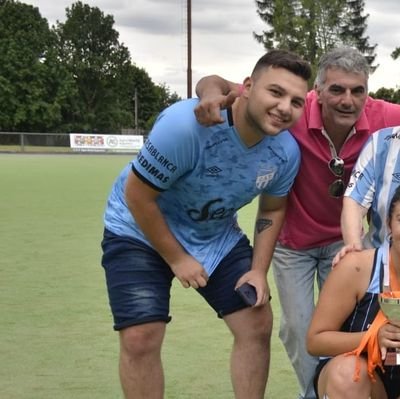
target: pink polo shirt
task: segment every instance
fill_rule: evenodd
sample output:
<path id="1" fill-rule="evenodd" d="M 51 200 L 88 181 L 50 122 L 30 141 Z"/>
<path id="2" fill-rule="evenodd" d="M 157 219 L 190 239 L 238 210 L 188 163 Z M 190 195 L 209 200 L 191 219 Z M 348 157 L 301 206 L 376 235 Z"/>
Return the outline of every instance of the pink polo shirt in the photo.
<path id="1" fill-rule="evenodd" d="M 301 151 L 301 161 L 300 168 L 288 200 L 288 207 L 285 222 L 279 238 L 280 243 L 293 249 L 306 249 L 323 246 L 341 240 L 340 217 L 342 205 L 342 198 L 337 199 L 329 196 L 328 187 L 336 178 L 328 168 L 328 162 L 332 157 L 327 138 L 322 133 L 321 109 L 314 91 L 310 91 L 307 96 L 305 109 L 302 117 L 291 130 L 292 133 L 297 140 Z M 354 164 L 362 147 L 371 133 L 385 127 L 400 125 L 400 105 L 390 103 L 368 97 L 365 107 L 355 126 L 355 133 L 345 143 L 338 154 L 344 161 L 345 167 L 345 183 L 347 183 Z"/>

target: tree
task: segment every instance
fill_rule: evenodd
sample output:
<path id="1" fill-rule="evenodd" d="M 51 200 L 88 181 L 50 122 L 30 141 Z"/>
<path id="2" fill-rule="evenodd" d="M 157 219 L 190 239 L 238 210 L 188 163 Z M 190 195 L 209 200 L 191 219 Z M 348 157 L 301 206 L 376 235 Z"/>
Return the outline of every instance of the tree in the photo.
<path id="1" fill-rule="evenodd" d="M 400 89 L 395 89 L 382 87 L 375 92 L 376 93 L 373 92 L 369 93 L 370 96 L 377 99 L 381 99 L 390 102 L 398 104 L 400 104 Z"/>
<path id="2" fill-rule="evenodd" d="M 299 22 L 295 12 L 298 1 L 296 0 L 270 0 L 258 1 L 256 0 L 258 14 L 263 21 L 273 28 L 265 31 L 260 35 L 254 33 L 254 37 L 260 42 L 263 43 L 265 48 L 269 50 L 275 47 L 278 42 L 280 47 L 293 51 L 297 51 L 300 44 L 298 38 L 299 37 L 296 31 L 299 27 Z M 296 25 L 292 22 L 297 20 Z"/>
<path id="3" fill-rule="evenodd" d="M 51 131 L 61 121 L 61 107 L 66 95 L 70 90 L 69 86 L 71 82 L 67 72 L 59 61 L 54 50 L 55 38 L 48 25 L 47 20 L 41 17 L 38 8 L 12 0 L 1 0 L 0 6 L 0 129 L 7 131 Z"/>
<path id="4" fill-rule="evenodd" d="M 347 0 L 345 5 L 343 18 L 341 25 L 340 38 L 342 39 L 343 43 L 357 48 L 364 54 L 372 70 L 375 70 L 377 66 L 373 66 L 376 56 L 374 52 L 377 45 L 369 45 L 369 37 L 365 35 L 367 27 L 367 21 L 369 14 L 363 16 L 365 4 L 364 0 Z"/>
<path id="5" fill-rule="evenodd" d="M 79 1 L 66 10 L 66 21 L 50 29 L 47 20 L 41 17 L 38 8 L 12 0 L 0 0 L 0 130 L 6 131 L 47 132 L 75 132 L 95 131 L 109 133 L 119 133 L 122 128 L 132 127 L 134 118 L 134 102 L 135 90 L 139 96 L 139 128 L 147 128 L 166 103 L 175 101 L 180 98 L 170 94 L 166 87 L 154 85 L 146 71 L 132 64 L 128 49 L 118 41 L 119 34 L 113 27 L 114 21 L 112 16 L 103 14 L 97 7 L 92 8 Z"/>
<path id="6" fill-rule="evenodd" d="M 119 33 L 113 28 L 114 20 L 112 16 L 106 15 L 97 7 L 91 7 L 79 1 L 66 10 L 67 20 L 63 23 L 58 22 L 56 30 L 58 40 L 60 56 L 63 62 L 74 77 L 77 95 L 70 107 L 64 110 L 64 118 L 70 130 L 86 131 L 95 129 L 100 132 L 118 132 L 122 127 L 131 126 L 133 122 L 129 89 L 131 85 L 129 78 L 132 66 L 128 49 L 118 41 Z"/>
<path id="7" fill-rule="evenodd" d="M 391 57 L 395 60 L 400 56 L 400 47 L 396 47 L 394 51 L 391 53 Z"/>
<path id="8" fill-rule="evenodd" d="M 256 0 L 257 12 L 261 19 L 270 27 L 261 34 L 253 33 L 256 40 L 264 45 L 265 50 L 280 47 L 296 52 L 309 61 L 315 71 L 317 63 L 321 55 L 330 49 L 338 45 L 343 44 L 354 46 L 366 55 L 368 61 L 371 65 L 375 58 L 374 52 L 376 45 L 372 46 L 368 44 L 368 37 L 364 37 L 368 15 L 363 17 L 364 1 L 360 0 Z"/>
<path id="9" fill-rule="evenodd" d="M 144 127 L 148 132 L 152 127 L 160 111 L 161 111 L 181 99 L 176 92 L 172 93 L 168 87 L 164 84 L 156 85 L 155 88 L 157 95 L 158 100 L 155 106 L 156 111 L 146 122 Z"/>
<path id="10" fill-rule="evenodd" d="M 161 84 L 161 85 L 156 86 L 156 91 L 157 89 L 159 101 L 158 108 L 160 110 L 164 109 L 181 99 L 176 92 L 171 93 L 171 91 L 165 84 Z"/>
<path id="11" fill-rule="evenodd" d="M 128 97 L 132 100 L 131 107 L 134 108 L 134 103 L 133 101 L 136 93 L 138 103 L 137 105 L 138 115 L 137 119 L 138 125 L 137 127 L 141 129 L 150 130 L 154 122 L 160 111 L 177 101 L 181 99 L 176 93 L 171 94 L 169 88 L 164 85 L 156 85 L 152 80 L 146 71 L 142 68 L 137 67 L 133 65 L 131 69 L 129 78 L 130 84 Z"/>

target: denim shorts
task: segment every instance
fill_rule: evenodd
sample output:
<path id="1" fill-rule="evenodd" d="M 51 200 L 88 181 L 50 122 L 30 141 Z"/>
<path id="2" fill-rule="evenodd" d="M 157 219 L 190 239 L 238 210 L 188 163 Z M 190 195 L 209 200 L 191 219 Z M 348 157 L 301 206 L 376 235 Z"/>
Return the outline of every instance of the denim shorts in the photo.
<path id="1" fill-rule="evenodd" d="M 114 320 L 114 330 L 120 330 L 129 326 L 158 321 L 168 322 L 172 319 L 169 314 L 170 308 L 170 294 L 171 286 L 174 275 L 167 263 L 160 257 L 156 251 L 141 241 L 127 237 L 118 236 L 105 229 L 103 240 L 101 244 L 103 249 L 102 264 L 105 270 L 109 301 Z M 233 312 L 248 307 L 234 289 L 239 278 L 251 268 L 252 248 L 247 237 L 243 236 L 235 246 L 220 263 L 209 278 L 207 285 L 197 290 L 214 310 L 220 318 Z"/>

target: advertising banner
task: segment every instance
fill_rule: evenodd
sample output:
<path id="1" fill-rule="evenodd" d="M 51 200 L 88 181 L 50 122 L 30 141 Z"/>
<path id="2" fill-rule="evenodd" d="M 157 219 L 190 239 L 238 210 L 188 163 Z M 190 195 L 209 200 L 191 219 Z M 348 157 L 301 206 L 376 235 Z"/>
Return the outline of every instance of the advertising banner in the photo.
<path id="1" fill-rule="evenodd" d="M 70 147 L 75 151 L 88 151 L 111 152 L 138 152 L 143 145 L 143 135 L 115 135 L 93 134 L 80 134 L 70 133 Z"/>

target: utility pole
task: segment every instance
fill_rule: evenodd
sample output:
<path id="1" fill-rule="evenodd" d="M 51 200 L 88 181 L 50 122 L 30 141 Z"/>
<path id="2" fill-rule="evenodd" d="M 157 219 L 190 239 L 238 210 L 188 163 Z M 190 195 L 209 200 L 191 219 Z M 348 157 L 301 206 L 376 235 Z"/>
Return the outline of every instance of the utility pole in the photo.
<path id="1" fill-rule="evenodd" d="M 135 87 L 134 94 L 134 128 L 135 134 L 138 134 L 138 103 L 137 90 Z"/>
<path id="2" fill-rule="evenodd" d="M 192 48 L 191 44 L 192 38 L 191 29 L 191 0 L 187 0 L 187 55 L 187 63 L 188 61 L 187 70 L 187 98 L 191 98 L 192 96 Z"/>

